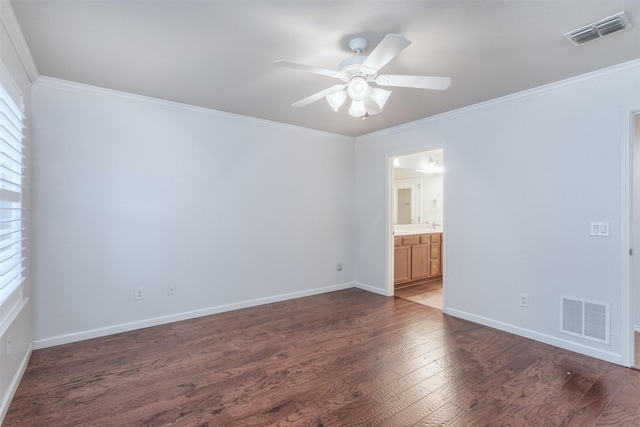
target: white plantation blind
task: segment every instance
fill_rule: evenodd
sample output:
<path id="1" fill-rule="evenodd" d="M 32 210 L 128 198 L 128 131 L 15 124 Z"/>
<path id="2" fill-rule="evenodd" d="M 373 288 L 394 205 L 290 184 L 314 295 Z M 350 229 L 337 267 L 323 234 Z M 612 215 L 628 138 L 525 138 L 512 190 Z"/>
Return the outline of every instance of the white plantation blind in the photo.
<path id="1" fill-rule="evenodd" d="M 24 166 L 23 145 L 24 115 L 21 109 L 14 101 L 4 87 L 0 84 L 0 305 L 8 295 L 24 281 L 24 219 L 22 201 L 23 173 Z"/>

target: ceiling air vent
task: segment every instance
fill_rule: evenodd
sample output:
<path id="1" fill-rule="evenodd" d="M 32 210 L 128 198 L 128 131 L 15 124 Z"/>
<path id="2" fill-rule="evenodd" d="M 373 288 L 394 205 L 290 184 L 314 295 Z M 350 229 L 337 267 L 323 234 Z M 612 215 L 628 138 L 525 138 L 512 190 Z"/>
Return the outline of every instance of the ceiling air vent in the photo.
<path id="1" fill-rule="evenodd" d="M 569 32 L 563 35 L 576 46 L 577 46 L 614 33 L 620 31 L 632 28 L 632 26 L 624 12 L 620 12 L 614 15 L 598 21 L 578 29 Z"/>

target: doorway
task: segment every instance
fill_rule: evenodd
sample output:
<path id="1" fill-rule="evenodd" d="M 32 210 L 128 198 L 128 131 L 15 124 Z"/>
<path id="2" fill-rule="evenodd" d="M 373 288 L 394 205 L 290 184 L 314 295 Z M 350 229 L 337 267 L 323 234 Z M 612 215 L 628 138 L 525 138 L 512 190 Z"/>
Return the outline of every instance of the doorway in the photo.
<path id="1" fill-rule="evenodd" d="M 390 287 L 392 295 L 443 311 L 444 307 L 443 247 L 444 241 L 444 149 L 440 148 L 421 152 L 395 156 L 390 169 L 391 194 L 389 198 L 392 236 L 390 247 Z"/>

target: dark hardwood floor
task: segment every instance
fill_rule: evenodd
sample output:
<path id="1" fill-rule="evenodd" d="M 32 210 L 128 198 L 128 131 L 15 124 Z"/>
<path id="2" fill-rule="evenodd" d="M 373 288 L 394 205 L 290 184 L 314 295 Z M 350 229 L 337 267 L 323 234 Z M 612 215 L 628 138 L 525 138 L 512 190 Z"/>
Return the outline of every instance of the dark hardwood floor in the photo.
<path id="1" fill-rule="evenodd" d="M 355 289 L 341 291 L 261 306 L 35 351 L 6 417 L 4 426 L 365 426 L 499 426 L 640 426 L 640 371 L 628 369 L 444 315 L 440 311 L 404 299 L 388 298 Z"/>

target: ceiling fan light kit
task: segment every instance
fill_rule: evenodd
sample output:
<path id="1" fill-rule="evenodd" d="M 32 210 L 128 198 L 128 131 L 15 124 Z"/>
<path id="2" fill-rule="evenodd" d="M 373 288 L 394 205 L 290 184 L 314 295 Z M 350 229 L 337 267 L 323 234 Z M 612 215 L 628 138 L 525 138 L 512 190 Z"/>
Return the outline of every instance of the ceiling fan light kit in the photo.
<path id="1" fill-rule="evenodd" d="M 340 90 L 331 94 L 330 94 L 325 97 L 333 110 L 337 112 L 346 100 L 348 96 L 347 92 L 343 90 Z"/>
<path id="2" fill-rule="evenodd" d="M 365 79 L 362 77 L 357 76 L 352 78 L 349 82 L 347 92 L 350 98 L 355 101 L 362 101 L 366 98 L 369 93 L 370 89 Z"/>
<path id="3" fill-rule="evenodd" d="M 365 101 L 359 101 L 356 100 L 352 101 L 351 106 L 349 109 L 349 114 L 352 116 L 356 117 L 360 117 L 364 116 L 367 112 L 364 102 Z"/>
<path id="4" fill-rule="evenodd" d="M 451 79 L 447 77 L 414 76 L 402 75 L 378 75 L 378 71 L 405 49 L 411 42 L 403 36 L 392 34 L 388 34 L 368 56 L 361 55 L 368 45 L 367 39 L 361 38 L 353 38 L 348 45 L 355 55 L 340 62 L 338 71 L 305 65 L 282 60 L 275 61 L 274 64 L 282 67 L 306 71 L 340 79 L 346 84 L 334 86 L 319 92 L 292 104 L 295 107 L 303 107 L 324 97 L 336 113 L 349 97 L 352 101 L 349 110 L 349 114 L 355 117 L 363 118 L 381 113 L 385 104 L 391 95 L 391 91 L 369 85 L 389 86 L 441 90 L 447 89 L 451 83 Z"/>
<path id="5" fill-rule="evenodd" d="M 371 96 L 374 102 L 382 109 L 384 105 L 392 93 L 393 92 L 378 88 L 373 88 Z"/>

